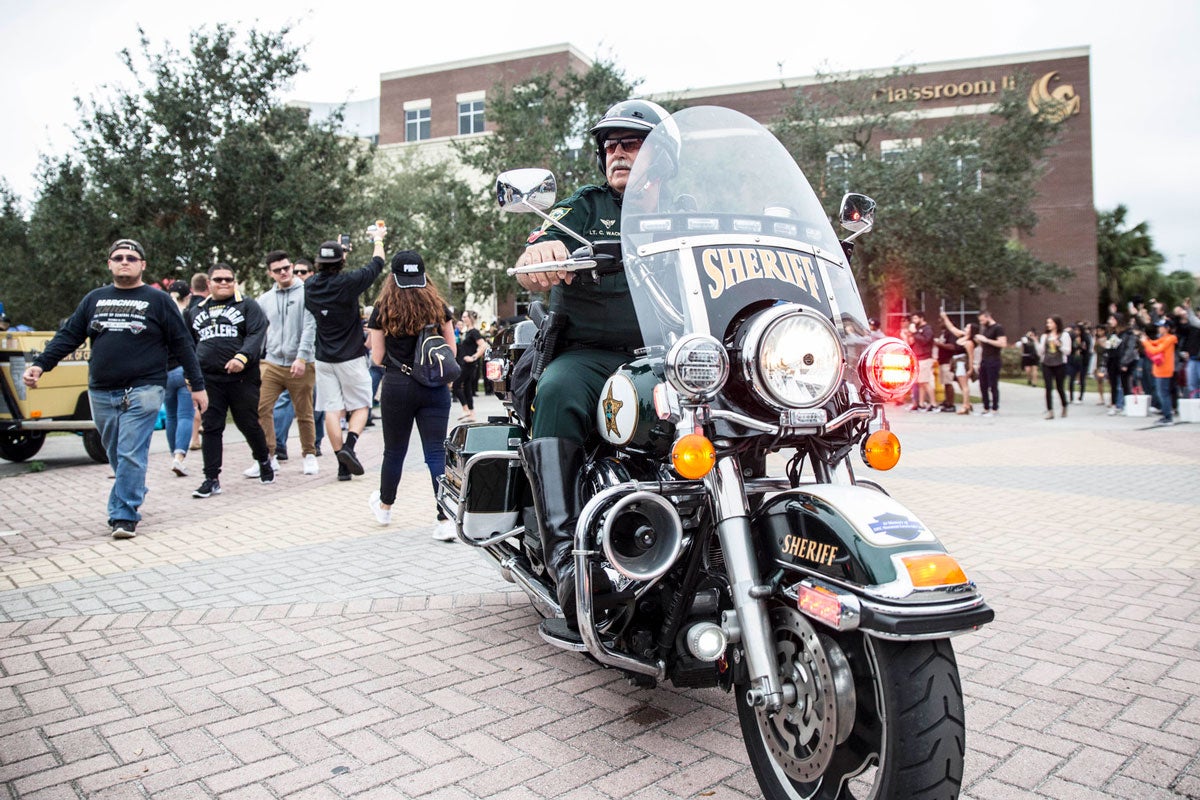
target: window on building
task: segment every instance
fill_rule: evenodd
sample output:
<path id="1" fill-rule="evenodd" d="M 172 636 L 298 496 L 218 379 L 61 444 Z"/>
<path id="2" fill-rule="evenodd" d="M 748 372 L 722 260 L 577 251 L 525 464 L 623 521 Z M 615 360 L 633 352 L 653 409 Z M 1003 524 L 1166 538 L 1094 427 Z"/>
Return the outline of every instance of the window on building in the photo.
<path id="1" fill-rule="evenodd" d="M 405 141 L 412 142 L 431 139 L 431 100 L 425 100 L 406 102 L 404 106 L 405 110 Z"/>
<path id="2" fill-rule="evenodd" d="M 982 187 L 981 161 L 978 153 L 955 156 L 955 168 L 958 175 L 960 185 L 974 188 L 975 191 L 980 191 Z"/>
<path id="3" fill-rule="evenodd" d="M 485 125 L 484 108 L 484 99 L 479 99 L 458 102 L 458 135 L 464 135 L 482 133 Z"/>
<path id="4" fill-rule="evenodd" d="M 547 294 L 543 293 L 533 293 L 527 290 L 521 289 L 515 294 L 515 305 L 514 314 L 517 316 L 527 316 L 531 303 L 536 300 L 545 300 Z"/>
<path id="5" fill-rule="evenodd" d="M 828 184 L 832 190 L 844 193 L 849 192 L 849 175 L 851 164 L 855 150 L 855 146 L 849 143 L 844 143 L 835 146 L 833 150 L 828 152 L 826 158 L 826 171 Z"/>

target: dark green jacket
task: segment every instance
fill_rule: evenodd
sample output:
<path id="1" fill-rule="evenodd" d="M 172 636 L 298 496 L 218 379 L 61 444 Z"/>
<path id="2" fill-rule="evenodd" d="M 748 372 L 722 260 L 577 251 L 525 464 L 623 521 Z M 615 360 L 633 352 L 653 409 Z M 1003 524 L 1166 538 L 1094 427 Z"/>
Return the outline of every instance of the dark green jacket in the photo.
<path id="1" fill-rule="evenodd" d="M 559 346 L 580 347 L 628 351 L 641 347 L 643 342 L 627 280 L 623 273 L 605 276 L 593 283 L 588 276 L 578 276 L 569 286 L 561 284 L 554 286 L 550 293 L 550 309 L 567 315 L 570 321 L 560 336 Z M 616 240 L 620 239 L 621 197 L 606 184 L 602 186 L 587 185 L 555 205 L 550 212 L 551 216 L 589 241 Z M 528 244 L 555 240 L 563 242 L 568 250 L 574 250 L 580 243 L 546 223 L 529 237 Z"/>

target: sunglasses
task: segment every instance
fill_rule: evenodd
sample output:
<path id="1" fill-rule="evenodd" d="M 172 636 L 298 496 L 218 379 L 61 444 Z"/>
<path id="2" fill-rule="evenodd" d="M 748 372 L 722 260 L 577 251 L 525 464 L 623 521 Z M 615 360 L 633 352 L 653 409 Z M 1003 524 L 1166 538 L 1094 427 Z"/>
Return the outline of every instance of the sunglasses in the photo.
<path id="1" fill-rule="evenodd" d="M 299 275 L 308 275 L 310 271 L 307 269 L 299 268 L 294 269 L 294 274 Z"/>
<path id="2" fill-rule="evenodd" d="M 644 137 L 634 136 L 625 137 L 610 139 L 606 140 L 603 144 L 604 149 L 607 154 L 613 154 L 616 150 L 618 145 L 623 148 L 626 153 L 635 153 L 639 151 L 644 141 Z"/>
<path id="3" fill-rule="evenodd" d="M 273 274 L 280 274 L 287 271 L 291 270 L 293 267 L 289 264 L 275 268 L 271 268 L 270 271 Z"/>
<path id="4" fill-rule="evenodd" d="M 214 283 L 233 283 L 235 279 L 232 277 L 210 277 L 210 281 Z"/>
<path id="5" fill-rule="evenodd" d="M 120 255 L 110 256 L 109 260 L 115 263 L 136 263 L 142 260 L 138 255 L 128 255 L 122 254 Z"/>

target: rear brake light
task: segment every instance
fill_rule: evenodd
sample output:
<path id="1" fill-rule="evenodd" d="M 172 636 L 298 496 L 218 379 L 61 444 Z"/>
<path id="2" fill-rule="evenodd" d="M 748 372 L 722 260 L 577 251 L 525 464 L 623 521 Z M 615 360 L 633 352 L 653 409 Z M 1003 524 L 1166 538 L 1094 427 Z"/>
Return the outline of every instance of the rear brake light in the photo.
<path id="1" fill-rule="evenodd" d="M 891 336 L 872 343 L 863 354 L 859 363 L 859 376 L 864 388 L 879 399 L 886 401 L 902 398 L 912 389 L 918 375 L 918 364 L 912 349 L 904 342 Z"/>

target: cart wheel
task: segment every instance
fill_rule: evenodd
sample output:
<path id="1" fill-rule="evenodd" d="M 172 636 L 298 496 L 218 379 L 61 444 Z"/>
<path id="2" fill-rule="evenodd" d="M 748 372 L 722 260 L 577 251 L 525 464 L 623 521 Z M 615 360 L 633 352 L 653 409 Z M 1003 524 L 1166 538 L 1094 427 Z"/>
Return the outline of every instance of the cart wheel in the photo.
<path id="1" fill-rule="evenodd" d="M 108 463 L 108 457 L 100 435 L 98 430 L 89 430 L 82 433 L 83 442 L 85 450 L 89 456 L 98 463 Z"/>
<path id="2" fill-rule="evenodd" d="M 41 448 L 45 440 L 45 432 L 39 431 L 35 432 L 14 432 L 0 433 L 0 457 L 13 462 L 22 462 L 34 456 Z"/>

